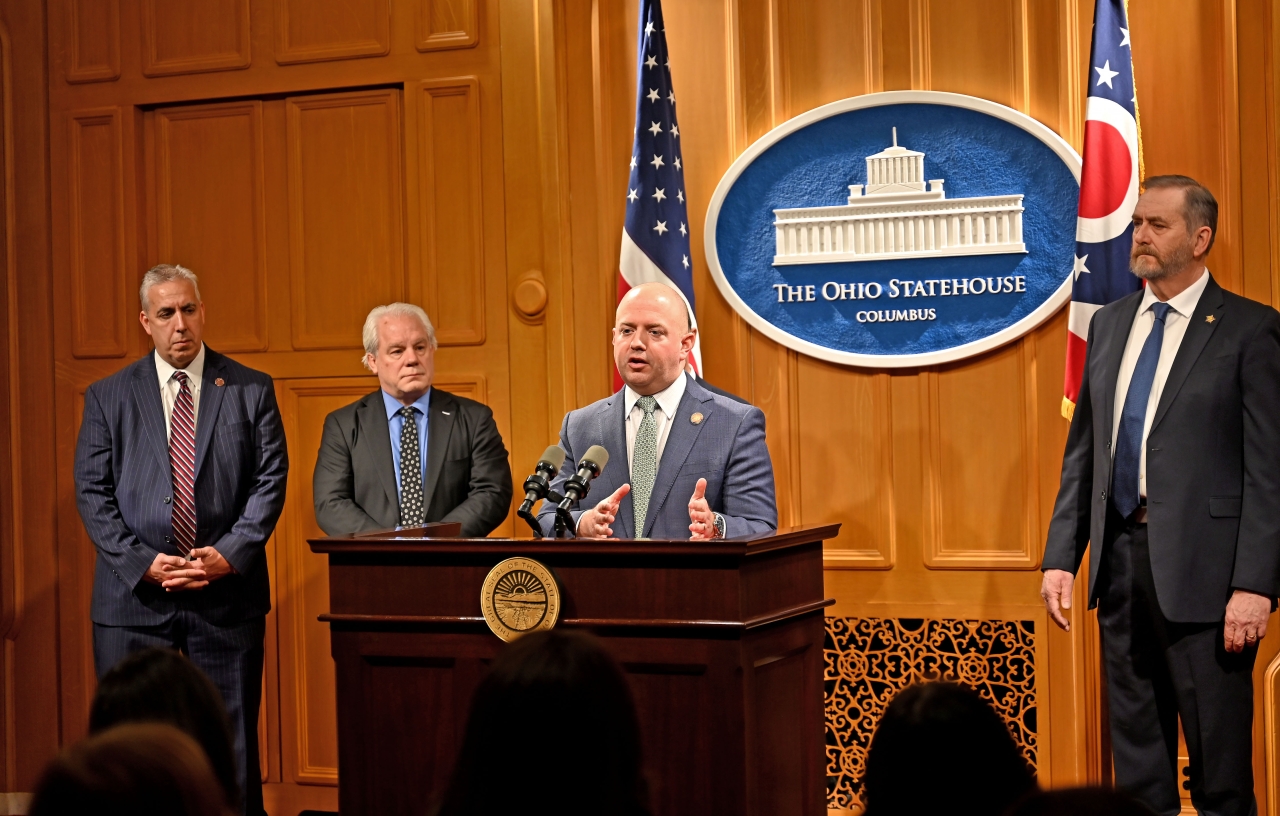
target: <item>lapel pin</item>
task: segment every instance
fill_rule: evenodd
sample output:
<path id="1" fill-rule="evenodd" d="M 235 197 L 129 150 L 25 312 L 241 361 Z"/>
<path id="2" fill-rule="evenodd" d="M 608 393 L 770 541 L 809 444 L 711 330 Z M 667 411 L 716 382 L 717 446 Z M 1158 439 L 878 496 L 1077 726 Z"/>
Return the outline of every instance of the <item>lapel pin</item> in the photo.
<path id="1" fill-rule="evenodd" d="M 441 415 L 442 414 L 445 416 L 451 416 L 451 412 L 441 411 Z"/>
<path id="2" fill-rule="evenodd" d="M 690 416 L 690 420 L 692 424 L 697 425 L 701 423 L 704 419 L 704 415 L 700 412 L 696 412 Z"/>
<path id="3" fill-rule="evenodd" d="M 1206 322 L 1207 323 L 1212 324 L 1215 320 L 1215 318 L 1213 314 L 1206 316 L 1205 320 Z"/>
<path id="4" fill-rule="evenodd" d="M 225 385 L 225 380 L 220 377 L 214 380 L 216 386 L 221 387 Z"/>

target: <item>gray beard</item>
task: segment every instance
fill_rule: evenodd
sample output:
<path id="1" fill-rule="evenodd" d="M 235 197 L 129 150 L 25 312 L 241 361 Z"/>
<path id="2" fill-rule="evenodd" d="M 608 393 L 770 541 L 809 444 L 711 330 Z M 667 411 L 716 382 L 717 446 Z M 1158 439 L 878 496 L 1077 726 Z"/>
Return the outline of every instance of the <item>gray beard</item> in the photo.
<path id="1" fill-rule="evenodd" d="M 1174 251 L 1167 261 L 1161 262 L 1155 255 L 1143 254 L 1155 259 L 1159 265 L 1155 270 L 1144 268 L 1140 269 L 1136 265 L 1137 258 L 1131 258 L 1130 270 L 1136 276 L 1147 281 L 1163 281 L 1180 273 L 1189 267 L 1193 259 L 1190 244 L 1184 244 Z"/>

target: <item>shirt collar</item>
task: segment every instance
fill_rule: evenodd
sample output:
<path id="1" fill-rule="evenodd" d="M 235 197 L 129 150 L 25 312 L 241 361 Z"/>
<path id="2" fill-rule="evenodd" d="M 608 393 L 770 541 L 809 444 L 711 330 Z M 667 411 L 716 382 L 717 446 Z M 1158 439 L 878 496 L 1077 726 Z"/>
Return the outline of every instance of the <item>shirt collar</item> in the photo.
<path id="1" fill-rule="evenodd" d="M 1181 293 L 1167 301 L 1172 310 L 1187 319 L 1193 316 L 1196 307 L 1207 285 L 1210 275 L 1206 268 L 1200 278 Z M 1149 285 L 1145 287 L 1144 294 L 1139 313 L 1145 313 L 1158 299 Z"/>
<path id="2" fill-rule="evenodd" d="M 404 407 L 400 401 L 390 395 L 384 390 L 380 390 L 386 411 L 388 420 L 391 420 L 400 409 Z M 427 416 L 432 389 L 428 388 L 427 392 L 412 404 L 423 416 Z"/>
<path id="3" fill-rule="evenodd" d="M 184 369 L 191 381 L 191 388 L 196 387 L 202 380 L 206 348 L 203 342 L 197 355 Z M 175 371 L 179 370 L 163 359 L 156 350 L 154 356 L 159 382 L 162 388 L 171 380 Z"/>
<path id="4" fill-rule="evenodd" d="M 685 372 L 681 372 L 674 382 L 661 392 L 653 395 L 657 401 L 658 405 L 668 418 L 674 417 L 677 409 L 686 389 L 687 381 Z M 624 390 L 624 416 L 629 416 L 641 395 L 636 392 L 628 385 Z"/>

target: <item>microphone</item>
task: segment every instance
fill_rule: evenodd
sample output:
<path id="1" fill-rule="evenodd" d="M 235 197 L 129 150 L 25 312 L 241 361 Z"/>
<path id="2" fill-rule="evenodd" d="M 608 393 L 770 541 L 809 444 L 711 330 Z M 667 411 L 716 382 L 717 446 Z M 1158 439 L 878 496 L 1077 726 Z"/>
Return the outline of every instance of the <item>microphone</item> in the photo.
<path id="1" fill-rule="evenodd" d="M 566 457 L 564 450 L 556 444 L 546 449 L 535 467 L 535 472 L 524 481 L 525 498 L 517 512 L 518 516 L 526 520 L 532 528 L 536 537 L 541 538 L 543 530 L 532 512 L 533 505 L 538 501 L 547 497 L 550 487 L 550 482 L 560 470 Z"/>
<path id="2" fill-rule="evenodd" d="M 588 495 L 591 481 L 601 473 L 609 459 L 609 453 L 603 446 L 593 445 L 586 452 L 578 465 L 576 473 L 567 480 L 564 489 L 564 496 L 557 506 L 557 536 L 561 530 L 572 532 L 574 524 L 569 510 L 572 503 L 580 500 Z"/>

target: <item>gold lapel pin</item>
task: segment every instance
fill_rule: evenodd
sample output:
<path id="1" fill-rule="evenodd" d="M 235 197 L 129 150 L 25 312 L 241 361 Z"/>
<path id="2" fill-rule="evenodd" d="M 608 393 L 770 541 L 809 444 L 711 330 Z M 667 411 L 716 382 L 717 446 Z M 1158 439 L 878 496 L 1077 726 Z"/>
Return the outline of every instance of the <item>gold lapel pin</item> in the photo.
<path id="1" fill-rule="evenodd" d="M 225 380 L 219 377 L 215 379 L 215 386 L 221 387 L 225 385 Z"/>
<path id="2" fill-rule="evenodd" d="M 690 416 L 690 420 L 692 424 L 697 425 L 701 423 L 704 419 L 704 415 L 700 412 L 696 412 Z"/>
<path id="3" fill-rule="evenodd" d="M 1215 321 L 1215 317 L 1212 314 L 1207 316 L 1206 315 L 1205 322 L 1211 324 Z"/>

